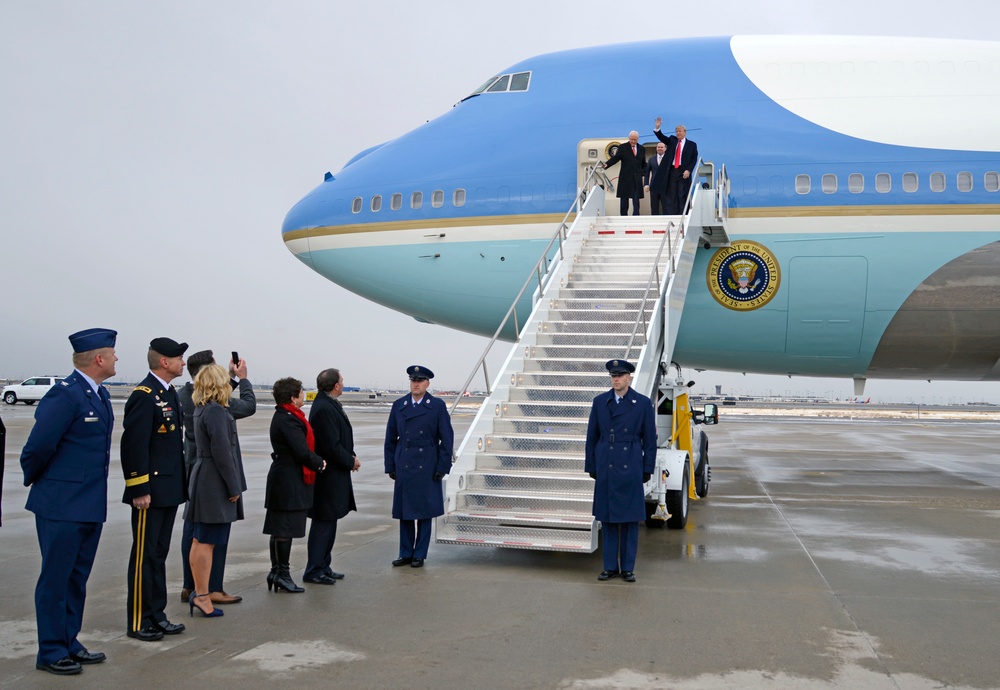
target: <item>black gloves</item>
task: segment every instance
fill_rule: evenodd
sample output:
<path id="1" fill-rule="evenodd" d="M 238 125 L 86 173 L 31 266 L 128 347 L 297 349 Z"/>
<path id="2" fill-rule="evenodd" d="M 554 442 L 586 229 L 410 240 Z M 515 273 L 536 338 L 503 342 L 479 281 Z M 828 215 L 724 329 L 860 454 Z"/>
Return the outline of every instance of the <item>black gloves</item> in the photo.
<path id="1" fill-rule="evenodd" d="M 439 481 L 445 476 L 441 473 L 435 473 L 433 476 L 433 481 Z"/>
<path id="2" fill-rule="evenodd" d="M 648 482 L 651 478 L 651 473 L 644 473 L 643 476 L 643 483 L 644 483 Z"/>
<path id="3" fill-rule="evenodd" d="M 391 472 L 389 473 L 388 473 L 390 478 L 395 481 L 396 479 L 396 474 L 395 472 Z"/>
<path id="4" fill-rule="evenodd" d="M 589 473 L 588 473 L 590 477 L 591 478 L 596 480 L 596 473 L 592 472 L 591 472 Z"/>

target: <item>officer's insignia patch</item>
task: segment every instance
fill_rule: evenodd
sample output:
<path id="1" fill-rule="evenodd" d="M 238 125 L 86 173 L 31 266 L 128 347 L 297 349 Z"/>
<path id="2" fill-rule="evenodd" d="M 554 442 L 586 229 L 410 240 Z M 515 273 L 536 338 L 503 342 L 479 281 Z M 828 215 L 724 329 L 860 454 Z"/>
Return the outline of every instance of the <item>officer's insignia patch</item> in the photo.
<path id="1" fill-rule="evenodd" d="M 176 430 L 176 426 L 173 424 L 170 425 L 170 430 L 171 432 Z"/>
<path id="2" fill-rule="evenodd" d="M 165 425 L 161 425 L 158 430 L 158 433 L 167 433 L 167 430 Z"/>
<path id="3" fill-rule="evenodd" d="M 775 258 L 764 246 L 752 241 L 739 240 L 733 242 L 730 247 L 719 249 L 709 263 L 706 277 L 709 290 L 718 303 L 732 310 L 747 311 L 762 307 L 772 299 L 778 290 L 780 279 L 780 270 Z"/>
<path id="4" fill-rule="evenodd" d="M 138 386 L 133 390 L 144 392 L 148 394 L 152 393 L 151 389 L 145 386 Z"/>

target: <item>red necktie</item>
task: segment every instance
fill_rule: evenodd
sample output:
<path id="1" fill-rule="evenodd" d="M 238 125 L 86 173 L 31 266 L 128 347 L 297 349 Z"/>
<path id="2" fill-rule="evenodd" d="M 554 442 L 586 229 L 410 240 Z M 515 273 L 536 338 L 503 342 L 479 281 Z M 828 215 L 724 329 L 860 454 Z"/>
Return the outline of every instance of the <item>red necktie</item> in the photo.
<path id="1" fill-rule="evenodd" d="M 634 144 L 632 147 L 633 154 L 634 156 L 637 155 L 637 148 Z"/>
<path id="2" fill-rule="evenodd" d="M 676 147 L 674 160 L 673 165 L 674 168 L 679 168 L 681 164 L 682 141 L 678 140 Z"/>

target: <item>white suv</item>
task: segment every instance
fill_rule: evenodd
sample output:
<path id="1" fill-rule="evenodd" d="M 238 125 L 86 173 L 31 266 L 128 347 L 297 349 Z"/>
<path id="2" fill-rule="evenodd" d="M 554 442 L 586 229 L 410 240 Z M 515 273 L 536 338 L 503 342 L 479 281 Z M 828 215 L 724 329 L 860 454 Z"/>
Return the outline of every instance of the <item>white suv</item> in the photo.
<path id="1" fill-rule="evenodd" d="M 41 399 L 51 387 L 61 382 L 64 377 L 48 376 L 28 378 L 19 384 L 8 385 L 3 388 L 2 397 L 5 404 L 12 405 L 20 401 L 30 405 Z"/>

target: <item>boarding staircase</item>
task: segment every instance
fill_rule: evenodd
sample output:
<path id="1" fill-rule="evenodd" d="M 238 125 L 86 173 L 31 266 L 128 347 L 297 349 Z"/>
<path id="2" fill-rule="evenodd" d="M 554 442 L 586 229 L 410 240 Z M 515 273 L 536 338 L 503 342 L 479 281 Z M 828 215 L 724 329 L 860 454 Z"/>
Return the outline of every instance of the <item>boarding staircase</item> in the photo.
<path id="1" fill-rule="evenodd" d="M 632 387 L 654 397 L 664 362 L 669 364 L 696 250 L 725 239 L 724 196 L 711 191 L 719 183 L 713 165 L 701 166 L 710 183 L 701 182 L 692 194 L 686 216 L 608 217 L 603 214 L 604 194 L 592 194 L 565 236 L 562 261 L 557 262 L 547 283 L 538 285 L 537 302 L 459 450 L 446 486 L 446 514 L 437 520 L 436 540 L 441 543 L 592 553 L 597 548 L 599 525 L 591 514 L 593 481 L 584 471 L 585 437 L 593 397 L 610 387 L 605 361 L 622 357 L 638 365 Z"/>

